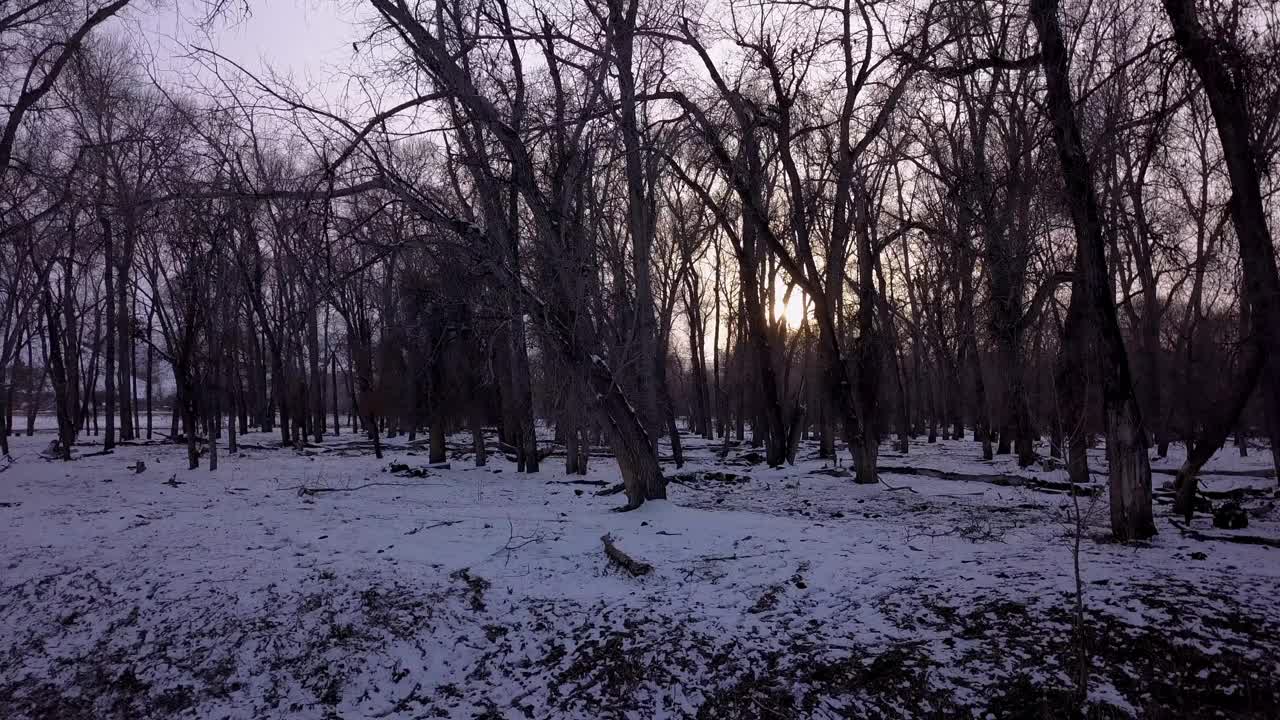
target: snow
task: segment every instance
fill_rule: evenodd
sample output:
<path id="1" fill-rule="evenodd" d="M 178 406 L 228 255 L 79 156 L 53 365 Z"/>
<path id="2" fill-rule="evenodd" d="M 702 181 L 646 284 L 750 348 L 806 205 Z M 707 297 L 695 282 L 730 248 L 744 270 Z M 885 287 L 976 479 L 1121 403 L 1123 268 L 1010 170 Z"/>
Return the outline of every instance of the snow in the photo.
<path id="1" fill-rule="evenodd" d="M 346 435 L 300 452 L 275 448 L 272 435 L 248 434 L 238 455 L 221 452 L 218 471 L 186 470 L 185 447 L 158 444 L 130 446 L 61 464 L 38 457 L 50 435 L 13 438 L 15 462 L 0 477 L 0 716 L 9 717 L 583 717 L 732 717 L 996 714 L 1071 690 L 1073 578 L 1068 496 L 1024 488 L 885 472 L 883 485 L 862 486 L 814 471 L 831 470 L 806 447 L 797 466 L 775 469 L 744 463 L 741 448 L 721 464 L 708 442 L 685 438 L 692 461 L 678 472 L 726 471 L 747 477 L 740 483 L 690 477 L 670 485 L 670 499 L 618 514 L 619 495 L 597 497 L 597 486 L 562 481 L 618 482 L 614 464 L 595 457 L 585 478 L 565 477 L 561 460 L 550 458 L 539 475 L 521 475 L 500 455 L 480 469 L 461 456 L 417 479 L 387 472 L 391 462 L 425 467 L 426 457 L 398 437 L 378 461 Z M 1085 602 L 1093 635 L 1090 700 L 1120 714 L 1148 714 L 1156 707 L 1268 715 L 1279 671 L 1280 549 L 1186 539 L 1161 516 L 1153 542 L 1125 547 L 1106 541 L 1104 494 L 1078 499 L 1093 523 L 1081 547 Z M 985 464 L 972 442 L 914 443 L 906 457 L 885 456 L 883 464 L 1062 480 L 1064 471 L 1018 470 L 1009 457 Z M 1230 448 L 1210 463 L 1206 486 L 1274 488 L 1275 480 L 1212 473 L 1269 468 L 1266 450 L 1241 461 Z M 654 565 L 653 574 L 637 579 L 608 563 L 600 540 L 607 532 L 626 553 Z M 1280 537 L 1274 515 L 1261 506 L 1247 533 Z M 1204 688 L 1181 698 L 1173 688 L 1192 679 Z M 1252 689 L 1248 699 L 1230 688 L 1242 681 Z M 1106 469 L 1100 450 L 1090 467 Z"/>

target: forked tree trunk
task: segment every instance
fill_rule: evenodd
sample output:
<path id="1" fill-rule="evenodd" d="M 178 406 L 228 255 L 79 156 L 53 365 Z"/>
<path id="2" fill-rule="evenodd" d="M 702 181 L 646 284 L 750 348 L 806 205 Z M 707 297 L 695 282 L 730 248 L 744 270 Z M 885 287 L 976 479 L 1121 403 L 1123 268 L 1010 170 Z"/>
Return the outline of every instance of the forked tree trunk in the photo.
<path id="1" fill-rule="evenodd" d="M 1232 189 L 1229 207 L 1237 238 L 1244 276 L 1242 302 L 1247 303 L 1252 323 L 1250 350 L 1244 382 L 1249 388 L 1260 381 L 1265 408 L 1274 413 L 1280 406 L 1280 279 L 1264 201 L 1250 112 L 1245 91 L 1231 73 L 1226 54 L 1234 50 L 1210 35 L 1200 22 L 1194 0 L 1162 0 L 1173 27 L 1175 41 L 1200 78 L 1214 118 Z M 1225 440 L 1234 421 L 1226 416 L 1234 410 L 1236 417 L 1246 404 L 1238 400 L 1248 396 L 1243 385 L 1232 392 L 1233 402 L 1220 404 L 1222 417 L 1212 418 L 1179 473 L 1180 489 L 1177 506 L 1189 519 L 1193 505 L 1195 474 Z M 1280 476 L 1280 455 L 1273 446 L 1273 459 Z"/>
<path id="2" fill-rule="evenodd" d="M 1120 541 L 1142 539 L 1155 535 L 1151 501 L 1151 481 L 1146 434 L 1130 375 L 1128 361 L 1119 325 L 1106 264 L 1104 230 L 1090 166 L 1073 108 L 1070 85 L 1069 60 L 1059 23 L 1057 0 L 1031 0 L 1031 13 L 1041 44 L 1041 58 L 1045 73 L 1047 102 L 1077 242 L 1076 272 L 1073 281 L 1072 306 L 1083 303 L 1088 312 L 1082 317 L 1097 330 L 1099 341 L 1096 366 L 1102 381 L 1104 415 L 1106 423 L 1112 534 Z"/>
<path id="3" fill-rule="evenodd" d="M 48 362 L 53 390 L 58 426 L 58 453 L 62 460 L 67 461 L 71 460 L 71 448 L 74 443 L 77 431 L 76 415 L 74 409 L 75 399 L 70 389 L 62 347 L 63 342 L 59 316 L 50 292 L 46 289 L 45 294 L 46 335 L 48 339 Z"/>

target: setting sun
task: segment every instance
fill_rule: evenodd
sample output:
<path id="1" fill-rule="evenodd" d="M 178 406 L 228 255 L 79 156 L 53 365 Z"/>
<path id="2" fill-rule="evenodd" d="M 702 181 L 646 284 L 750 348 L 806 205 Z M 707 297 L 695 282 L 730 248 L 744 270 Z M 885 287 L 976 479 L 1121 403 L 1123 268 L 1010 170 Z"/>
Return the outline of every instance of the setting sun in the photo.
<path id="1" fill-rule="evenodd" d="M 781 290 L 775 300 L 775 316 L 779 315 L 784 318 L 788 327 L 794 330 L 800 327 L 806 312 L 805 296 L 798 290 L 793 290 L 789 298 Z"/>

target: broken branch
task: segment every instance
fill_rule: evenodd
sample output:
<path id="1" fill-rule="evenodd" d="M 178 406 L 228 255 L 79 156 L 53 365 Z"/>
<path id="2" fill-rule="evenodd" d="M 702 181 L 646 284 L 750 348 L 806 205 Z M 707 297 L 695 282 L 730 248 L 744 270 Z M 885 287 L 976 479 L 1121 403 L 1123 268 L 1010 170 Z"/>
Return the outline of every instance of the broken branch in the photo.
<path id="1" fill-rule="evenodd" d="M 653 569 L 650 564 L 632 558 L 614 544 L 611 534 L 607 533 L 601 537 L 608 558 L 628 571 L 632 576 L 639 577 L 649 574 Z"/>

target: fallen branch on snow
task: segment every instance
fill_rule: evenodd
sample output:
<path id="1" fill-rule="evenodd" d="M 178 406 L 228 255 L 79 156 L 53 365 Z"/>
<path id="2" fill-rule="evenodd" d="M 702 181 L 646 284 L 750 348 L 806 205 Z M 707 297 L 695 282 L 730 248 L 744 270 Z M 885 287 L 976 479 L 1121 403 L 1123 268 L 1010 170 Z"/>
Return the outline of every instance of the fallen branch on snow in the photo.
<path id="1" fill-rule="evenodd" d="M 1242 501 L 1272 497 L 1276 492 L 1270 488 L 1239 487 L 1226 490 L 1211 490 L 1198 487 L 1196 491 L 1197 496 L 1206 500 L 1227 500 Z M 1159 488 L 1153 490 L 1153 498 L 1158 501 L 1171 502 L 1176 494 L 1176 490 Z"/>
<path id="2" fill-rule="evenodd" d="M 890 491 L 900 491 L 905 490 L 916 494 L 920 494 L 915 489 L 909 486 L 902 486 L 896 487 L 891 485 L 881 477 L 878 477 L 879 482 L 883 485 Z"/>
<path id="3" fill-rule="evenodd" d="M 786 550 L 773 550 L 758 553 L 744 554 L 737 554 L 718 556 L 707 556 L 695 558 L 687 562 L 694 563 L 706 563 L 728 561 L 733 561 L 761 557 L 768 555 L 786 552 Z"/>
<path id="4" fill-rule="evenodd" d="M 280 488 L 282 490 L 296 490 L 299 496 L 312 496 L 329 492 L 350 492 L 377 486 L 410 487 L 437 486 L 443 486 L 443 483 L 406 483 L 384 482 L 372 482 L 350 487 L 310 487 L 303 485 Z"/>
<path id="5" fill-rule="evenodd" d="M 506 552 L 506 564 L 509 564 L 513 552 L 531 544 L 545 541 L 549 538 L 544 534 L 540 532 L 532 536 L 517 536 L 514 532 L 514 525 L 508 517 L 509 531 L 509 537 L 506 543 L 492 555 L 496 557 L 499 553 Z M 554 541 L 560 538 L 556 536 L 549 539 Z"/>
<path id="6" fill-rule="evenodd" d="M 649 574 L 653 569 L 650 564 L 636 560 L 625 553 L 614 544 L 611 534 L 607 533 L 601 537 L 608 558 L 628 571 L 632 576 L 639 577 Z"/>
<path id="7" fill-rule="evenodd" d="M 406 535 L 413 535 L 423 530 L 433 529 L 438 527 L 455 525 L 461 523 L 463 520 L 455 520 L 453 521 L 441 521 L 428 526 L 416 527 L 404 533 Z"/>

